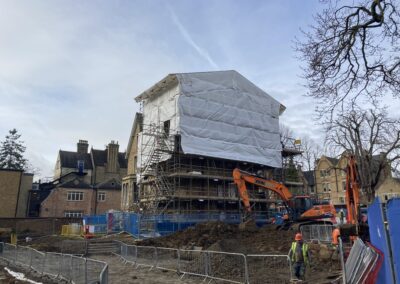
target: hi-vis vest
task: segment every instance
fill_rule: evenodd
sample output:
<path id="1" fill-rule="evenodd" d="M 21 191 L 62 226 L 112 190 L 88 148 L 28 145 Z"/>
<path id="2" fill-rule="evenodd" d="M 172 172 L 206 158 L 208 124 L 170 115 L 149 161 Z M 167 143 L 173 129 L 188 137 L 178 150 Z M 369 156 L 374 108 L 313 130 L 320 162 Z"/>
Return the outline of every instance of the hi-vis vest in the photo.
<path id="1" fill-rule="evenodd" d="M 303 258 L 305 263 L 308 263 L 308 251 L 309 247 L 308 244 L 304 243 L 302 245 L 302 250 Z M 293 262 L 297 261 L 295 259 L 296 250 L 297 246 L 297 242 L 292 242 L 291 250 L 292 252 L 291 261 Z"/>

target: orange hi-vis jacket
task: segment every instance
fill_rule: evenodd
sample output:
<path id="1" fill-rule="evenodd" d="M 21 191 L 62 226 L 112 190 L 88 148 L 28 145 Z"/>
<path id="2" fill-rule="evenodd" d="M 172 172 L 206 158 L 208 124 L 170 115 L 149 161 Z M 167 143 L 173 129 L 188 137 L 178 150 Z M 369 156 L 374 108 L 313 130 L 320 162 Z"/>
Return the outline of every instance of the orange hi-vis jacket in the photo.
<path id="1" fill-rule="evenodd" d="M 335 245 L 339 245 L 339 243 L 338 239 L 340 235 L 340 231 L 339 228 L 335 228 L 332 232 L 332 244 Z"/>

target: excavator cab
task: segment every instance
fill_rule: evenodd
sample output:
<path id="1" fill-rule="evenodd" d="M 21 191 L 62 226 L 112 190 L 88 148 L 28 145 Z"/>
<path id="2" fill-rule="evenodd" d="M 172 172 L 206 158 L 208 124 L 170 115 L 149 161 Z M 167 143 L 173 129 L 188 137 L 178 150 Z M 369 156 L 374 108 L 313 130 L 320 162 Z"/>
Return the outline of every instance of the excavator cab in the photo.
<path id="1" fill-rule="evenodd" d="M 300 219 L 302 215 L 313 207 L 313 204 L 311 198 L 307 196 L 294 196 L 293 199 L 289 201 L 289 207 L 291 208 L 292 212 L 292 217 L 295 221 L 296 220 Z"/>

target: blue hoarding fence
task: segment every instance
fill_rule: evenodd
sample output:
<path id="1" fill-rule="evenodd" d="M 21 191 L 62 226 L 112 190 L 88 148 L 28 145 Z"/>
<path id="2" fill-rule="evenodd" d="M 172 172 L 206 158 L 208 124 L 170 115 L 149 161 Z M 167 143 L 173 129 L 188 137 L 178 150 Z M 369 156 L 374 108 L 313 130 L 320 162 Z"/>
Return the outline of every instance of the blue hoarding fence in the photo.
<path id="1" fill-rule="evenodd" d="M 141 237 L 167 235 L 187 228 L 203 222 L 214 221 L 219 221 L 230 224 L 239 224 L 242 218 L 241 214 L 235 213 L 227 213 L 223 212 L 219 213 L 211 213 L 181 214 L 172 214 L 146 215 L 134 213 L 120 212 L 116 211 L 101 215 L 91 216 L 84 216 L 84 221 L 85 225 L 94 225 L 98 228 L 103 228 L 104 232 L 96 232 L 99 233 L 115 233 L 125 231 L 137 237 Z M 262 214 L 257 214 L 254 216 L 258 226 L 261 226 L 267 223 L 268 218 L 271 214 L 264 213 Z"/>
<path id="2" fill-rule="evenodd" d="M 378 275 L 376 283 L 381 284 L 399 283 L 400 269 L 400 221 L 399 223 L 400 215 L 400 198 L 395 198 L 388 201 L 385 209 L 384 204 L 377 197 L 374 202 L 368 207 L 368 220 L 371 243 L 383 253 L 384 257 L 383 263 Z"/>

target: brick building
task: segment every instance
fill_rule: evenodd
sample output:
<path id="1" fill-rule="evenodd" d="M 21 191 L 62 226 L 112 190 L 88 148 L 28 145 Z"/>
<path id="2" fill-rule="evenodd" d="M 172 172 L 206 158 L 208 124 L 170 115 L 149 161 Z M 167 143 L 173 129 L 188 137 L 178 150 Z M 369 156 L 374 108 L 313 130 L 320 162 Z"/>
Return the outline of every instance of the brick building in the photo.
<path id="1" fill-rule="evenodd" d="M 33 174 L 27 173 L 21 170 L 4 169 L 0 169 L 0 217 L 25 217 L 27 214 L 27 209 L 29 192 L 32 188 Z"/>
<path id="2" fill-rule="evenodd" d="M 50 190 L 48 196 L 41 202 L 40 211 L 40 217 L 79 217 L 84 215 L 101 214 L 111 209 L 120 210 L 121 202 L 121 178 L 127 174 L 127 164 L 124 153 L 119 152 L 119 144 L 112 141 L 108 144 L 105 150 L 92 149 L 88 151 L 88 142 L 84 140 L 80 140 L 77 144 L 77 152 L 60 150 L 55 167 L 55 174 L 53 184 L 53 189 Z"/>

